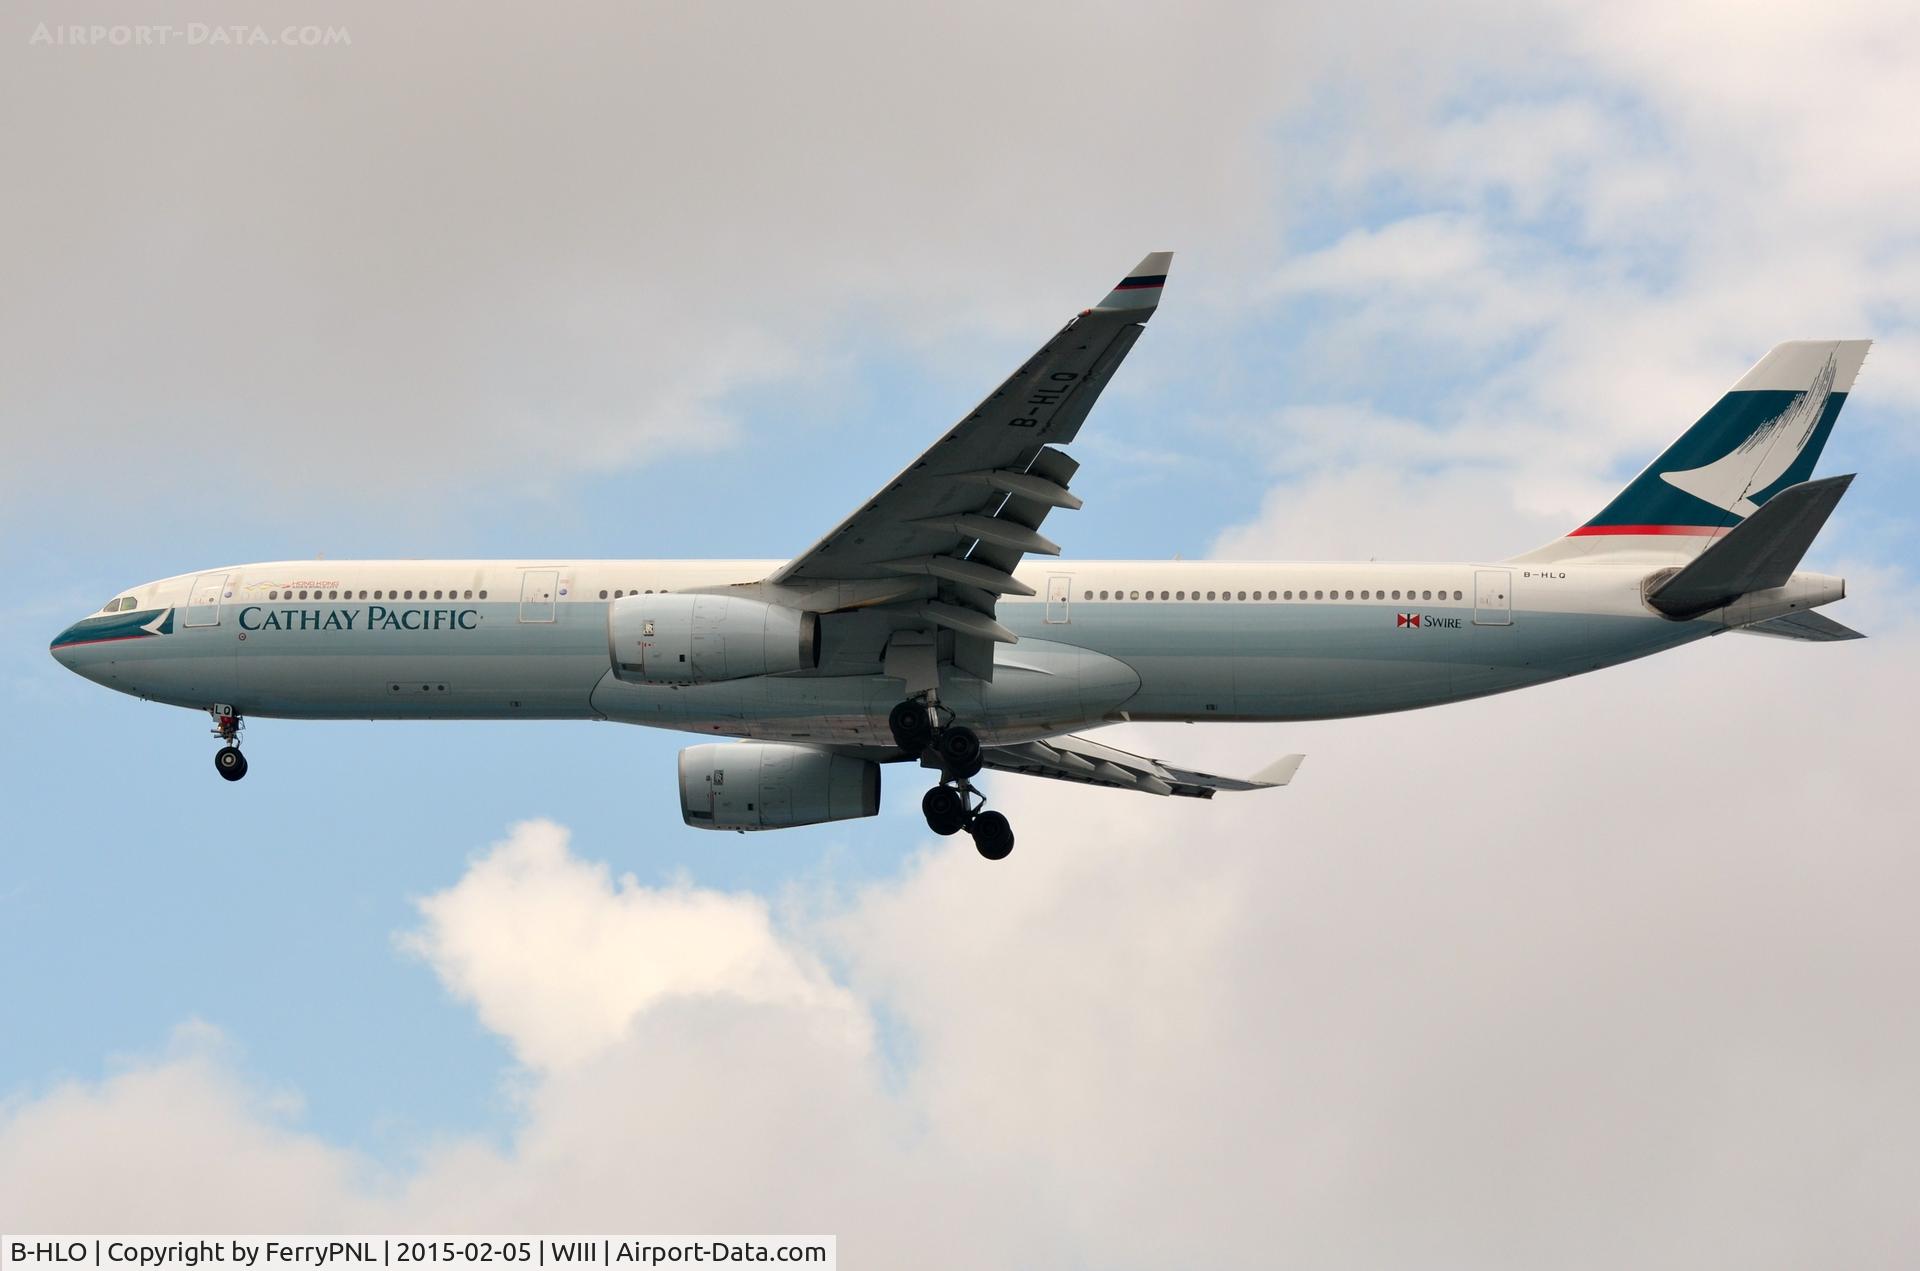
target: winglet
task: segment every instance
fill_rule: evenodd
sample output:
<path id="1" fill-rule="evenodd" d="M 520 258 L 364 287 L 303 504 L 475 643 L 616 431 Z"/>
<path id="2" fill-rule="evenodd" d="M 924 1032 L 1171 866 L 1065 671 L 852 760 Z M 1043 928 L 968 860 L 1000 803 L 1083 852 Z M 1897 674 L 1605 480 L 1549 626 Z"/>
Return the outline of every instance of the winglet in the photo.
<path id="1" fill-rule="evenodd" d="M 1116 286 L 1096 308 L 1105 311 L 1128 311 L 1144 321 L 1157 306 L 1170 266 L 1173 252 L 1154 252 L 1147 255 Z"/>
<path id="2" fill-rule="evenodd" d="M 1279 759 L 1248 779 L 1250 785 L 1261 787 L 1275 787 L 1288 785 L 1305 758 L 1304 754 L 1290 754 Z"/>

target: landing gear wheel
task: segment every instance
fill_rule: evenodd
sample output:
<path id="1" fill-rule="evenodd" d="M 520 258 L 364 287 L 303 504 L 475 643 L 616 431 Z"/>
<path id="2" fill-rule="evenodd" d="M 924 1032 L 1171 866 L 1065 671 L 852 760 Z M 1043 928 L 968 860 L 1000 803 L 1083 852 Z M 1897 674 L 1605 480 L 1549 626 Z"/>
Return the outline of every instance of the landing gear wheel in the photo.
<path id="1" fill-rule="evenodd" d="M 930 789 L 922 799 L 922 809 L 930 829 L 940 836 L 951 836 L 967 826 L 969 812 L 966 799 L 959 790 L 951 786 L 941 785 Z"/>
<path id="2" fill-rule="evenodd" d="M 933 742 L 933 727 L 924 704 L 913 701 L 902 701 L 890 712 L 889 725 L 896 744 L 910 756 L 918 756 L 924 753 Z"/>
<path id="3" fill-rule="evenodd" d="M 243 754 L 237 747 L 229 745 L 220 749 L 215 755 L 215 766 L 220 776 L 229 781 L 237 781 L 244 777 L 248 770 L 248 764 Z"/>
<path id="4" fill-rule="evenodd" d="M 997 812 L 985 811 L 976 816 L 968 827 L 970 833 L 981 856 L 992 861 L 1002 860 L 1012 852 L 1014 844 L 1014 835 L 1005 816 Z"/>
<path id="5" fill-rule="evenodd" d="M 934 743 L 942 768 L 951 778 L 966 780 L 978 774 L 982 766 L 982 748 L 977 734 L 962 725 L 944 729 Z"/>

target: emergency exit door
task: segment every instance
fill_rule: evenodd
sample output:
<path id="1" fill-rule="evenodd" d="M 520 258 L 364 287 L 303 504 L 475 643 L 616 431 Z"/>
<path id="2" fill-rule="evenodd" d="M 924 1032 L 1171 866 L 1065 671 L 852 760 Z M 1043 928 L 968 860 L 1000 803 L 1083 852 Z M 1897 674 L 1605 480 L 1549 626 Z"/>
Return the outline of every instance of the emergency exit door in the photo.
<path id="1" fill-rule="evenodd" d="M 1070 576 L 1056 575 L 1048 578 L 1045 622 L 1049 624 L 1065 624 L 1070 622 L 1070 597 L 1071 581 Z"/>
<path id="2" fill-rule="evenodd" d="M 556 619 L 555 613 L 556 595 L 559 583 L 559 570 L 528 570 L 524 573 L 519 615 L 520 623 L 553 623 Z"/>
<path id="3" fill-rule="evenodd" d="M 1473 621 L 1475 625 L 1503 626 L 1512 624 L 1511 587 L 1511 570 L 1478 570 L 1475 576 L 1475 605 Z"/>

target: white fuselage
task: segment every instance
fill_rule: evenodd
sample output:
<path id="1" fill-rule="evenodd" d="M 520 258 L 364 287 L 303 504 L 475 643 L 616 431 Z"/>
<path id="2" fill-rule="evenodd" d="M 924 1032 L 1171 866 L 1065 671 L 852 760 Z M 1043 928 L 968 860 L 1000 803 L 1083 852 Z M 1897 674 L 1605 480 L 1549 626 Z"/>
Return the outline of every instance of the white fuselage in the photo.
<path id="1" fill-rule="evenodd" d="M 233 566 L 136 587 L 125 611 L 82 620 L 55 641 L 54 654 L 74 671 L 124 692 L 177 705 L 292 718 L 598 718 L 726 736 L 888 746 L 887 711 L 901 699 L 901 683 L 880 671 L 889 627 L 883 610 L 827 615 L 817 670 L 692 685 L 633 684 L 611 673 L 608 611 L 622 595 L 714 589 L 758 582 L 779 566 L 779 561 L 307 561 Z M 940 695 L 993 745 L 1035 739 L 1115 720 L 1295 720 L 1382 713 L 1483 696 L 1624 662 L 1726 629 L 1720 613 L 1681 623 L 1657 614 L 1641 598 L 1650 565 L 1630 560 L 1545 566 L 1387 563 L 1036 562 L 1017 571 L 1036 596 L 1002 598 L 996 616 L 1020 641 L 999 646 L 992 682 L 947 673 Z"/>

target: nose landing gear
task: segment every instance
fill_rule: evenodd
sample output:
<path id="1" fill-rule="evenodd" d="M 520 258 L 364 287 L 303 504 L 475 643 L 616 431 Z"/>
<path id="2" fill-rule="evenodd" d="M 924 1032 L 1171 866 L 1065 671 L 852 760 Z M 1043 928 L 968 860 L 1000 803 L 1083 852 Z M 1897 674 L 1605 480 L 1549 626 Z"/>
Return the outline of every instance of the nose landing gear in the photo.
<path id="1" fill-rule="evenodd" d="M 983 747 L 975 731 L 952 722 L 954 716 L 930 698 L 926 701 L 903 701 L 890 712 L 889 724 L 897 745 L 909 754 L 933 760 L 943 772 L 942 783 L 928 791 L 922 801 L 922 810 L 930 830 L 941 836 L 950 836 L 964 829 L 969 833 L 981 855 L 988 860 L 1003 860 L 1013 849 L 1014 835 L 1005 816 L 997 812 L 985 811 L 985 799 L 969 782 L 983 767 Z"/>
<path id="2" fill-rule="evenodd" d="M 229 782 L 241 780 L 248 772 L 248 764 L 239 747 L 239 735 L 244 727 L 244 719 L 229 706 L 220 705 L 210 708 L 210 713 L 216 723 L 211 732 L 225 744 L 215 754 L 215 767 L 220 776 Z"/>

